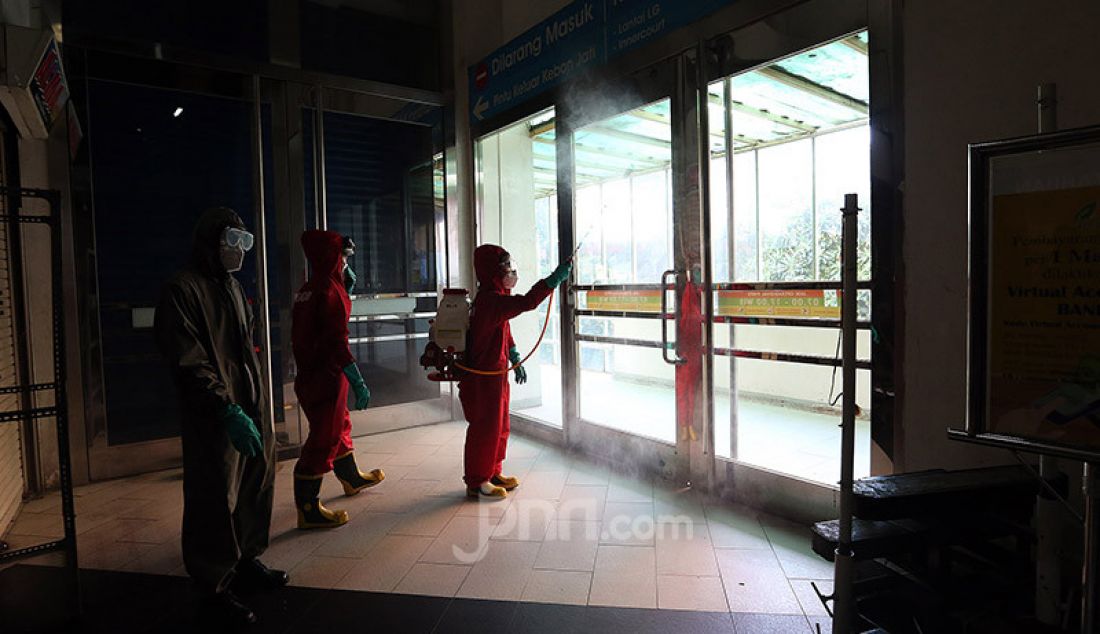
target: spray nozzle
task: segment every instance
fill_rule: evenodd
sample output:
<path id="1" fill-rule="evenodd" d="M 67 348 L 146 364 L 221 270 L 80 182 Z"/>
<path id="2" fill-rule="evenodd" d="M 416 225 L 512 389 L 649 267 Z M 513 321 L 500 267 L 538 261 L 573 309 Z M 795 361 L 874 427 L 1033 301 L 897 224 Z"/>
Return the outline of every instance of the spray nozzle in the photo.
<path id="1" fill-rule="evenodd" d="M 587 230 L 580 240 L 577 242 L 576 246 L 568 258 L 571 262 L 576 255 L 581 247 L 594 229 L 596 224 L 592 223 Z"/>

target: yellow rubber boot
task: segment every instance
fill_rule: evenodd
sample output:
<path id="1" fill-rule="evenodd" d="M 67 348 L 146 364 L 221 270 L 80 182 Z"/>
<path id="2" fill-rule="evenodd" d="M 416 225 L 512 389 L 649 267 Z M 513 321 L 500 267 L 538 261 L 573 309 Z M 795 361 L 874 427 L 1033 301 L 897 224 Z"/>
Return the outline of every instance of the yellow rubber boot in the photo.
<path id="1" fill-rule="evenodd" d="M 375 469 L 366 474 L 359 471 L 352 451 L 334 460 L 334 472 L 341 483 L 346 496 L 352 496 L 367 488 L 375 486 L 385 480 L 385 473 L 380 469 Z"/>
<path id="2" fill-rule="evenodd" d="M 297 509 L 298 529 L 333 528 L 346 524 L 350 518 L 345 510 L 328 510 L 318 499 L 321 485 L 321 477 L 303 477 L 295 476 L 294 485 L 295 501 Z"/>
<path id="3" fill-rule="evenodd" d="M 521 481 L 515 476 L 505 476 L 501 474 L 493 476 L 493 478 L 489 481 L 494 485 L 501 487 L 510 492 L 518 487 Z"/>
<path id="4" fill-rule="evenodd" d="M 483 483 L 478 487 L 467 487 L 467 496 L 471 498 L 485 497 L 498 499 L 507 497 L 508 493 L 503 487 L 497 486 L 488 481 Z"/>

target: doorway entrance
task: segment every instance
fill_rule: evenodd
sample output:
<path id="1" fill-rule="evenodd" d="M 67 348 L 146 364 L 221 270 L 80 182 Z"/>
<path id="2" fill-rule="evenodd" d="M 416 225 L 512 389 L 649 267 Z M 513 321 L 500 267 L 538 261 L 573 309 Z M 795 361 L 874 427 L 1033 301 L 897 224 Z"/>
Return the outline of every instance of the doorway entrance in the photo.
<path id="1" fill-rule="evenodd" d="M 869 56 L 867 29 L 842 30 L 852 16 L 822 30 L 836 29 L 828 39 L 789 41 L 768 57 L 699 67 L 700 51 L 687 51 L 616 81 L 602 78 L 598 88 L 574 89 L 553 108 L 481 137 L 476 146 L 480 242 L 498 242 L 532 261 L 521 268 L 542 276 L 575 251 L 573 280 L 560 302 L 560 325 L 552 320 L 531 398 L 514 398 L 512 415 L 552 430 L 565 443 L 684 483 L 732 484 L 735 470 L 760 493 L 783 489 L 792 500 L 812 490 L 818 508 L 828 506 L 839 474 L 840 225 L 843 194 L 858 193 L 861 204 L 859 247 L 860 281 L 857 477 L 870 474 L 871 344 L 871 185 Z M 529 322 L 532 345 L 542 314 L 521 317 Z"/>

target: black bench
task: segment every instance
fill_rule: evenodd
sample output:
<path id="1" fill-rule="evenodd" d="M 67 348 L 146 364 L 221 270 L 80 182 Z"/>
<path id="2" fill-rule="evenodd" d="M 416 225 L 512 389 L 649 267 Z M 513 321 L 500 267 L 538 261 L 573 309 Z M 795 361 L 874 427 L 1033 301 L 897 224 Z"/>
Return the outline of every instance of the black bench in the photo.
<path id="1" fill-rule="evenodd" d="M 1042 486 L 1031 471 L 1022 465 L 950 471 L 936 470 L 863 478 L 853 484 L 853 515 L 861 519 L 876 520 L 966 514 L 985 511 L 1018 518 L 1029 515 L 1036 495 Z"/>

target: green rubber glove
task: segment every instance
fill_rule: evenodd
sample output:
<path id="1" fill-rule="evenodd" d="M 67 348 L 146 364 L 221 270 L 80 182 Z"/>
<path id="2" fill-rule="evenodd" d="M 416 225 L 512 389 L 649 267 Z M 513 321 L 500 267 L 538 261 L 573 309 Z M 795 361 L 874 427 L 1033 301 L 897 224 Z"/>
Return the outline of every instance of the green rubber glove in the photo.
<path id="1" fill-rule="evenodd" d="M 357 281 L 357 277 L 349 265 L 344 272 L 344 285 L 348 294 L 351 295 Z"/>
<path id="2" fill-rule="evenodd" d="M 551 289 L 557 288 L 564 280 L 568 278 L 571 272 L 571 261 L 567 261 L 562 263 L 544 280 Z"/>
<path id="3" fill-rule="evenodd" d="M 523 366 L 519 366 L 514 368 L 514 376 L 516 384 L 524 384 L 527 380 L 527 372 Z M 508 352 L 510 363 L 513 366 L 520 362 L 521 356 L 515 346 L 512 346 Z"/>
<path id="4" fill-rule="evenodd" d="M 238 404 L 229 404 L 222 415 L 222 419 L 226 426 L 227 433 L 234 448 L 243 455 L 252 457 L 262 454 L 263 448 L 261 437 L 252 419 L 243 412 Z"/>
<path id="5" fill-rule="evenodd" d="M 343 371 L 355 395 L 355 401 L 354 410 L 362 410 L 367 408 L 371 397 L 370 392 L 360 372 L 356 363 L 351 363 L 344 367 Z"/>

